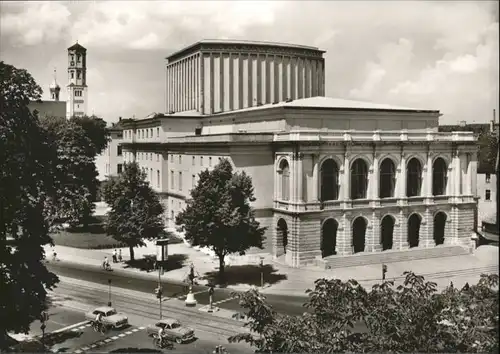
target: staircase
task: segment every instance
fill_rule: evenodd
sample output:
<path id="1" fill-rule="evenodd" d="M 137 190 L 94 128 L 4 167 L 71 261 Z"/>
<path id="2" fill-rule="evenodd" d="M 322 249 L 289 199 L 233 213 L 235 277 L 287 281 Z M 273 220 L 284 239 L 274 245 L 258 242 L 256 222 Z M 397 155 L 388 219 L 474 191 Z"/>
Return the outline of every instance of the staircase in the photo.
<path id="1" fill-rule="evenodd" d="M 433 258 L 438 258 L 471 254 L 469 250 L 463 247 L 454 245 L 442 245 L 430 248 L 414 248 L 406 250 L 387 250 L 382 252 L 372 253 L 360 253 L 352 255 L 342 256 L 331 256 L 324 258 L 315 259 L 315 265 L 321 268 L 328 269 L 341 268 L 368 265 L 373 264 L 390 263 L 403 262 L 422 259 Z"/>

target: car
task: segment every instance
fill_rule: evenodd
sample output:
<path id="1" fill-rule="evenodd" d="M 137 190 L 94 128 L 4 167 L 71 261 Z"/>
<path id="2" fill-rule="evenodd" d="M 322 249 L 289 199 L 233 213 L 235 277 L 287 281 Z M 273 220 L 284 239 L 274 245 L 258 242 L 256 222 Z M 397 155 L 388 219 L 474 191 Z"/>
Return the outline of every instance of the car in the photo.
<path id="1" fill-rule="evenodd" d="M 160 320 L 153 324 L 147 326 L 146 330 L 149 337 L 150 336 L 157 335 L 160 328 L 163 328 L 166 336 L 169 340 L 172 340 L 179 344 L 190 341 L 194 338 L 194 330 L 188 327 L 182 325 L 178 320 L 170 318 L 165 318 Z"/>
<path id="2" fill-rule="evenodd" d="M 102 322 L 106 325 L 116 329 L 124 327 L 128 325 L 128 319 L 126 315 L 117 312 L 115 308 L 106 306 L 102 306 L 104 307 L 99 307 L 85 314 L 85 318 L 90 321 L 94 321 L 98 313 L 101 313 L 102 317 Z"/>

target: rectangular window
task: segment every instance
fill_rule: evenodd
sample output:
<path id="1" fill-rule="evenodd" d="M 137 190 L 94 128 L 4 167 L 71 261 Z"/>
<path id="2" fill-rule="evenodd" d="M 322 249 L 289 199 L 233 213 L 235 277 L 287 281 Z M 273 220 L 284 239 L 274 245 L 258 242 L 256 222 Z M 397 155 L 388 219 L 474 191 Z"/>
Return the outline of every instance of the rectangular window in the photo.
<path id="1" fill-rule="evenodd" d="M 153 153 L 150 153 L 150 161 L 154 160 L 153 159 Z"/>
<path id="2" fill-rule="evenodd" d="M 122 173 L 122 164 L 118 164 L 117 167 L 117 172 L 118 174 Z"/>
<path id="3" fill-rule="evenodd" d="M 485 180 L 486 183 L 490 183 L 491 176 L 490 173 L 486 173 Z"/>
<path id="4" fill-rule="evenodd" d="M 203 167 L 203 156 L 200 156 L 200 166 Z"/>
<path id="5" fill-rule="evenodd" d="M 174 158 L 173 155 L 170 155 L 170 162 L 173 163 L 174 161 L 173 162 Z"/>
<path id="6" fill-rule="evenodd" d="M 490 199 L 491 201 L 491 190 L 486 190 L 485 193 L 485 200 L 489 201 Z"/>
<path id="7" fill-rule="evenodd" d="M 175 186 L 174 177 L 174 171 L 171 170 L 170 172 L 171 184 L 170 182 L 171 188 L 173 190 Z"/>
<path id="8" fill-rule="evenodd" d="M 209 167 L 213 166 L 212 165 L 212 157 L 209 157 Z"/>
<path id="9" fill-rule="evenodd" d="M 153 128 L 151 128 L 150 131 L 150 137 L 153 138 Z"/>
<path id="10" fill-rule="evenodd" d="M 74 79 L 74 72 L 71 72 L 71 79 Z"/>
<path id="11" fill-rule="evenodd" d="M 156 154 L 157 160 L 158 163 L 160 159 L 160 154 L 158 153 Z"/>
<path id="12" fill-rule="evenodd" d="M 154 169 L 150 168 L 150 175 L 149 173 L 150 178 L 149 179 L 152 186 L 153 184 L 153 170 Z"/>
<path id="13" fill-rule="evenodd" d="M 192 166 L 195 166 L 195 156 L 192 156 Z"/>
<path id="14" fill-rule="evenodd" d="M 179 172 L 179 183 L 178 181 L 179 187 L 179 191 L 182 191 L 182 172 Z"/>
<path id="15" fill-rule="evenodd" d="M 182 162 L 182 155 L 179 155 L 178 158 L 178 163 L 181 164 Z"/>
<path id="16" fill-rule="evenodd" d="M 157 129 L 156 127 L 157 133 L 157 137 L 161 136 L 160 135 L 160 131 L 159 126 Z"/>
<path id="17" fill-rule="evenodd" d="M 193 189 L 194 189 L 196 185 L 196 177 L 193 173 L 191 182 L 192 188 Z"/>
<path id="18" fill-rule="evenodd" d="M 117 156 L 122 156 L 122 146 L 120 145 L 118 146 L 117 147 Z"/>
<path id="19" fill-rule="evenodd" d="M 81 77 L 81 72 L 78 71 L 77 74 L 77 79 L 80 79 Z"/>
<path id="20" fill-rule="evenodd" d="M 160 172 L 161 171 L 157 170 L 157 186 L 159 189 L 160 185 Z"/>

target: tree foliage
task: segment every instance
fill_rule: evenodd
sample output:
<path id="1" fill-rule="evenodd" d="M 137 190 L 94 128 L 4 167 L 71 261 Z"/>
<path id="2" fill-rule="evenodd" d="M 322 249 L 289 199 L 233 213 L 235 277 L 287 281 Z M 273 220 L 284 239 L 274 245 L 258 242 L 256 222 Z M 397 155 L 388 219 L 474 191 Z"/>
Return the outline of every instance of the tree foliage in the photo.
<path id="1" fill-rule="evenodd" d="M 45 131 L 40 125 L 36 116 L 32 114 L 28 108 L 29 101 L 40 99 L 42 91 L 28 72 L 0 61 L 0 251 L 0 347 L 7 331 L 22 332 L 27 333 L 30 325 L 46 307 L 47 290 L 52 288 L 58 282 L 58 278 L 47 270 L 43 261 L 45 254 L 42 246 L 52 241 L 49 235 L 50 219 L 49 210 L 46 205 L 55 194 L 55 179 L 52 167 L 57 153 L 47 141 Z"/>
<path id="2" fill-rule="evenodd" d="M 228 254 L 237 253 L 243 256 L 250 247 L 262 248 L 264 230 L 256 220 L 250 202 L 255 201 L 254 192 L 251 178 L 244 172 L 235 174 L 230 163 L 227 159 L 222 159 L 220 163 L 214 167 L 213 171 L 206 170 L 200 173 L 197 186 L 191 190 L 191 198 L 187 200 L 185 209 L 177 215 L 176 222 L 185 233 L 187 238 L 192 245 L 198 245 L 211 248 L 219 259 L 219 270 L 220 282 L 224 281 L 225 258 Z"/>
<path id="3" fill-rule="evenodd" d="M 150 240 L 158 238 L 163 230 L 164 226 L 162 218 L 164 211 L 164 207 L 160 202 L 158 196 L 146 180 L 146 174 L 141 171 L 137 163 L 133 162 L 124 164 L 124 170 L 119 176 L 111 178 L 104 182 L 102 192 L 104 200 L 111 208 L 107 218 L 106 227 L 107 234 L 111 235 L 115 239 L 126 244 L 130 250 L 130 259 L 134 261 L 134 247 L 145 246 L 144 239 Z"/>
<path id="4" fill-rule="evenodd" d="M 478 137 L 478 172 L 489 173 L 496 173 L 496 162 L 498 150 L 498 135 L 489 131 L 481 133 Z"/>
<path id="5" fill-rule="evenodd" d="M 423 277 L 407 271 L 404 283 L 396 288 L 391 280 L 375 285 L 368 291 L 353 279 L 346 282 L 339 280 L 317 279 L 314 290 L 308 290 L 308 301 L 304 306 L 309 310 L 301 316 L 291 316 L 278 314 L 267 304 L 263 295 L 253 289 L 244 293 L 235 293 L 246 313 L 249 322 L 245 324 L 251 331 L 228 338 L 230 342 L 247 341 L 260 352 L 272 352 L 305 353 L 322 352 L 326 353 L 341 352 L 498 352 L 498 275 L 482 275 L 478 284 L 457 289 L 451 284 L 442 293 L 437 292 L 435 283 L 425 281 Z"/>

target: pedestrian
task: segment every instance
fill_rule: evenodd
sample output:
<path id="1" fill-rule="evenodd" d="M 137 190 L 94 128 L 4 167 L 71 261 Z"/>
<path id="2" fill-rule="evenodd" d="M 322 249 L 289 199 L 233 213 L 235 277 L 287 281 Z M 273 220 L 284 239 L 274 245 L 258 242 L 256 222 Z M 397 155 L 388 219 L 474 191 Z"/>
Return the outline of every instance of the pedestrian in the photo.
<path id="1" fill-rule="evenodd" d="M 119 262 L 122 262 L 122 251 L 120 248 L 119 251 L 118 258 Z"/>
<path id="2" fill-rule="evenodd" d="M 107 256 L 105 256 L 103 263 L 103 268 L 106 270 L 110 269 L 110 267 L 109 260 Z"/>
<path id="3" fill-rule="evenodd" d="M 113 261 L 115 263 L 117 263 L 117 251 L 115 248 L 112 255 Z"/>

